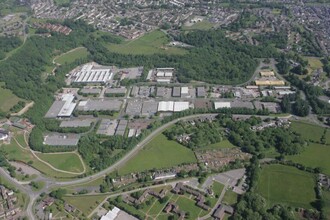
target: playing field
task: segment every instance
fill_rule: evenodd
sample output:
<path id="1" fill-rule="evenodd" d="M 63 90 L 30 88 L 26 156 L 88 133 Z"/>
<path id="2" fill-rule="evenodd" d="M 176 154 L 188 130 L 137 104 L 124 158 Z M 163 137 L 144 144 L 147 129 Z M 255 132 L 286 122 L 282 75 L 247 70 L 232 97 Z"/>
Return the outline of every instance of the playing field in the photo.
<path id="1" fill-rule="evenodd" d="M 301 136 L 307 140 L 318 141 L 320 141 L 324 131 L 324 128 L 317 125 L 310 124 L 305 122 L 297 121 L 293 121 L 291 125 L 291 128 L 298 133 L 302 135 Z"/>
<path id="2" fill-rule="evenodd" d="M 66 63 L 71 63 L 78 59 L 86 58 L 87 57 L 89 53 L 87 49 L 83 47 L 80 47 L 73 50 L 62 55 L 55 59 L 55 62 L 60 64 L 62 65 Z"/>
<path id="3" fill-rule="evenodd" d="M 144 54 L 148 55 L 153 54 L 165 54 L 178 55 L 182 55 L 186 53 L 186 50 L 179 48 L 172 47 L 166 46 L 170 41 L 169 39 L 164 32 L 157 30 L 146 34 L 139 38 L 129 41 L 124 41 L 123 43 L 119 44 L 107 44 L 106 47 L 111 51 L 116 53 L 129 54 Z"/>
<path id="4" fill-rule="evenodd" d="M 196 162 L 196 158 L 193 151 L 181 145 L 174 141 L 170 141 L 162 134 L 160 134 L 150 142 L 133 158 L 129 161 L 121 168 L 119 170 L 120 175 L 147 170 L 150 170 L 154 168 L 159 169 L 163 168 L 167 168 L 179 165 L 185 163 L 191 163 Z"/>
<path id="5" fill-rule="evenodd" d="M 313 143 L 310 143 L 303 152 L 297 155 L 291 155 L 286 157 L 286 159 L 291 160 L 294 162 L 310 167 L 314 168 L 318 167 L 322 168 L 322 172 L 326 174 L 330 175 L 330 159 L 329 161 L 330 155 L 330 146 Z"/>
<path id="6" fill-rule="evenodd" d="M 65 201 L 81 211 L 82 212 L 87 216 L 89 214 L 106 198 L 106 195 L 97 195 L 91 196 L 85 195 L 83 196 L 69 196 L 63 197 L 64 201 Z"/>
<path id="7" fill-rule="evenodd" d="M 60 153 L 52 154 L 40 153 L 36 153 L 37 156 L 44 161 L 50 164 L 54 167 L 61 170 L 79 173 L 84 171 L 84 166 L 83 168 L 82 162 L 79 157 L 76 153 Z"/>
<path id="8" fill-rule="evenodd" d="M 268 165 L 262 167 L 261 176 L 260 174 L 257 191 L 267 200 L 268 206 L 271 206 L 278 203 L 289 205 L 294 207 L 311 208 L 311 202 L 315 201 L 316 197 L 314 189 L 315 184 L 313 175 L 307 172 L 301 171 L 296 168 L 282 165 Z"/>
<path id="9" fill-rule="evenodd" d="M 7 112 L 9 112 L 10 109 L 21 100 L 17 96 L 12 93 L 12 91 L 4 88 L 5 84 L 4 82 L 0 82 L 0 111 Z"/>

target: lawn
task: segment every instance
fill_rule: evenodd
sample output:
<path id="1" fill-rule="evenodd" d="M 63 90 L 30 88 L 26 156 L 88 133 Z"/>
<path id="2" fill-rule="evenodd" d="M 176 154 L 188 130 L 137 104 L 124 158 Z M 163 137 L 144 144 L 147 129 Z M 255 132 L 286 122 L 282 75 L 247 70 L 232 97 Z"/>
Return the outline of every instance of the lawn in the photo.
<path id="1" fill-rule="evenodd" d="M 214 25 L 208 21 L 204 21 L 206 20 L 199 22 L 198 22 L 190 26 L 183 26 L 182 30 L 183 29 L 184 30 L 208 30 L 214 27 Z"/>
<path id="2" fill-rule="evenodd" d="M 238 194 L 237 194 L 231 190 L 229 189 L 228 189 L 225 194 L 223 199 L 222 202 L 228 205 L 233 205 L 237 203 L 238 198 Z"/>
<path id="3" fill-rule="evenodd" d="M 168 168 L 179 165 L 185 163 L 192 163 L 196 162 L 196 158 L 193 151 L 177 143 L 178 142 L 168 140 L 163 134 L 160 134 L 150 142 L 133 158 L 126 163 L 123 167 L 118 170 L 120 175 L 128 174 L 133 172 L 137 172 L 154 169 Z"/>
<path id="4" fill-rule="evenodd" d="M 90 196 L 86 195 L 84 196 L 69 196 L 63 197 L 64 201 L 65 201 L 81 211 L 82 212 L 87 216 L 88 215 L 107 197 L 104 195 Z"/>
<path id="5" fill-rule="evenodd" d="M 21 100 L 21 99 L 17 97 L 17 96 L 13 94 L 11 90 L 7 89 L 4 88 L 5 84 L 4 82 L 0 82 L 0 111 L 7 112 L 9 112 L 11 108 Z"/>
<path id="6" fill-rule="evenodd" d="M 305 122 L 297 121 L 293 121 L 291 124 L 291 128 L 298 133 L 302 135 L 301 136 L 307 140 L 317 141 L 321 141 L 320 140 L 324 132 L 324 128 L 321 127 L 317 125 L 310 124 Z"/>
<path id="7" fill-rule="evenodd" d="M 235 148 L 236 146 L 231 143 L 227 140 L 223 140 L 223 141 L 216 143 L 210 145 L 206 147 L 200 148 L 200 150 L 207 150 L 218 149 L 231 148 Z"/>
<path id="8" fill-rule="evenodd" d="M 320 58 L 316 57 L 304 57 L 308 62 L 309 66 L 311 70 L 311 71 L 322 68 L 323 66 L 322 62 L 321 62 Z"/>
<path id="9" fill-rule="evenodd" d="M 71 63 L 78 59 L 85 58 L 87 57 L 89 53 L 87 49 L 83 47 L 80 47 L 62 55 L 55 59 L 55 62 L 60 64 L 62 65 L 67 63 Z"/>
<path id="10" fill-rule="evenodd" d="M 310 167 L 316 168 L 317 167 L 321 167 L 323 172 L 326 174 L 330 175 L 330 159 L 329 161 L 330 155 L 330 146 L 313 143 L 310 143 L 303 152 L 297 155 L 291 155 L 286 157 L 286 159 L 291 160 L 294 162 Z"/>
<path id="11" fill-rule="evenodd" d="M 19 161 L 27 164 L 32 162 L 31 166 L 43 173 L 47 175 L 52 177 L 63 178 L 71 178 L 75 176 L 77 175 L 75 175 L 58 172 L 52 169 L 48 166 L 36 159 L 28 149 L 23 149 L 20 147 L 18 145 L 15 141 L 13 141 L 8 145 L 3 145 L 1 146 L 7 154 L 7 159 L 10 160 L 15 161 Z"/>
<path id="12" fill-rule="evenodd" d="M 186 50 L 179 48 L 165 46 L 170 42 L 170 40 L 167 35 L 161 31 L 157 30 L 146 34 L 139 38 L 129 41 L 125 41 L 120 44 L 106 44 L 106 47 L 112 52 L 124 54 L 143 54 L 147 55 L 154 54 L 162 54 L 181 55 L 185 54 Z"/>
<path id="13" fill-rule="evenodd" d="M 186 198 L 186 197 L 181 196 L 175 203 L 179 206 L 179 209 L 183 211 L 188 212 L 190 213 L 189 218 L 186 219 L 198 219 L 199 216 L 202 211 L 203 210 L 198 207 L 197 207 L 194 200 Z"/>
<path id="14" fill-rule="evenodd" d="M 296 207 L 308 208 L 312 208 L 311 203 L 316 200 L 315 190 L 314 192 L 315 183 L 313 175 L 307 172 L 301 171 L 296 168 L 282 165 L 269 165 L 267 166 L 263 166 L 258 182 L 258 191 L 267 201 L 269 207 L 275 204 L 280 203 Z"/>
<path id="15" fill-rule="evenodd" d="M 84 166 L 83 168 L 82 162 L 76 153 L 63 153 L 57 154 L 59 153 L 53 154 L 41 153 L 37 153 L 37 156 L 41 159 L 47 162 L 53 166 L 54 167 L 61 170 L 80 173 L 79 172 L 84 172 Z"/>

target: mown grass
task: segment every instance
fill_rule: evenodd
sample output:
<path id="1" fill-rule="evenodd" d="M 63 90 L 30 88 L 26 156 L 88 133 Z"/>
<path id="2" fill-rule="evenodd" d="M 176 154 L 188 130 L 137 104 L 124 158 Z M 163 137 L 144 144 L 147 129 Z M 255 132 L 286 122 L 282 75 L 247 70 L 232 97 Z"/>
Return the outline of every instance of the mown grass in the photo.
<path id="1" fill-rule="evenodd" d="M 216 143 L 210 145 L 206 147 L 200 148 L 200 150 L 207 150 L 220 149 L 231 148 L 235 148 L 236 146 L 231 143 L 227 140 L 223 140 L 223 141 Z"/>
<path id="2" fill-rule="evenodd" d="M 185 30 L 208 30 L 214 27 L 214 25 L 208 21 L 204 20 L 200 22 L 198 22 L 190 26 L 183 26 L 182 29 Z"/>
<path id="3" fill-rule="evenodd" d="M 237 194 L 231 190 L 229 189 L 228 189 L 225 194 L 223 199 L 222 202 L 228 205 L 233 205 L 237 203 L 238 198 L 238 194 Z"/>
<path id="4" fill-rule="evenodd" d="M 81 211 L 81 212 L 87 216 L 88 215 L 107 197 L 104 195 L 86 195 L 84 196 L 69 196 L 63 197 L 64 201 L 65 201 Z"/>
<path id="5" fill-rule="evenodd" d="M 320 141 L 321 138 L 324 132 L 324 128 L 317 125 L 311 124 L 305 122 L 297 121 L 293 121 L 291 124 L 291 128 L 296 132 L 300 134 L 301 134 L 302 138 L 306 139 L 304 140 Z"/>
<path id="6" fill-rule="evenodd" d="M 310 167 L 315 168 L 320 167 L 324 173 L 330 175 L 330 159 L 329 161 L 330 155 L 330 146 L 313 143 L 310 143 L 303 152 L 297 155 L 291 155 L 286 157 L 286 159 L 291 160 L 294 162 Z"/>
<path id="7" fill-rule="evenodd" d="M 271 206 L 279 203 L 289 205 L 295 207 L 312 208 L 311 203 L 315 201 L 316 197 L 314 189 L 315 184 L 314 177 L 312 174 L 299 170 L 297 168 L 281 165 L 268 165 L 263 167 L 258 181 L 258 185 L 257 190 L 267 201 L 267 205 Z"/>
<path id="8" fill-rule="evenodd" d="M 4 82 L 0 82 L 0 111 L 7 112 L 9 112 L 11 108 L 21 100 L 22 99 L 18 98 L 16 95 L 15 96 L 11 90 L 7 89 L 4 88 L 5 84 Z"/>
<path id="9" fill-rule="evenodd" d="M 148 170 L 155 169 L 167 168 L 179 165 L 185 163 L 191 163 L 196 162 L 196 158 L 193 151 L 177 143 L 178 142 L 168 140 L 162 133 L 156 137 L 150 142 L 134 157 L 126 163 L 123 167 L 119 169 L 119 174 L 121 175 Z"/>
<path id="10" fill-rule="evenodd" d="M 169 47 L 165 45 L 171 41 L 168 37 L 163 31 L 156 30 L 149 33 L 147 33 L 139 38 L 129 41 L 125 41 L 120 44 L 105 44 L 109 51 L 122 54 L 143 54 L 147 55 L 154 54 L 159 54 L 180 55 L 184 55 L 187 51 L 181 48 Z"/>
<path id="11" fill-rule="evenodd" d="M 71 63 L 78 59 L 86 58 L 87 57 L 89 53 L 87 49 L 83 47 L 79 48 L 76 48 L 76 49 L 62 55 L 55 59 L 55 62 L 60 64 L 63 65 L 67 63 Z"/>
<path id="12" fill-rule="evenodd" d="M 44 161 L 48 162 L 50 164 L 54 167 L 61 170 L 73 172 L 78 172 L 76 173 L 82 172 L 84 171 L 82 163 L 80 159 L 77 154 L 73 153 L 50 154 L 43 153 L 37 153 L 36 155 L 41 159 Z"/>
<path id="13" fill-rule="evenodd" d="M 18 145 L 13 139 L 9 145 L 2 145 L 1 147 L 6 153 L 6 157 L 8 160 L 22 162 L 27 164 L 31 164 L 31 166 L 38 170 L 46 175 L 57 178 L 72 178 L 78 175 L 74 175 L 55 171 L 45 164 L 35 158 L 31 152 L 27 149 L 23 149 L 20 147 Z"/>

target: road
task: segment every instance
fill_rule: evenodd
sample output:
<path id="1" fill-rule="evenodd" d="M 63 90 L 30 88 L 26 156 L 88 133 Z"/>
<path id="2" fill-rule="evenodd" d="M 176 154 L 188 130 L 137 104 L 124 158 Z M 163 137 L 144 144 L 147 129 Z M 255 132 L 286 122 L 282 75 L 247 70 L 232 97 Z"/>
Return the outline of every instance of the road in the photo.
<path id="1" fill-rule="evenodd" d="M 118 161 L 106 169 L 99 172 L 90 176 L 75 180 L 63 182 L 58 181 L 47 177 L 41 176 L 37 179 L 45 182 L 45 187 L 41 191 L 37 192 L 33 192 L 28 185 L 23 185 L 15 179 L 11 177 L 4 169 L 0 167 L 0 172 L 1 176 L 8 180 L 11 183 L 18 189 L 29 196 L 29 203 L 26 211 L 27 217 L 31 220 L 35 220 L 33 213 L 33 205 L 36 200 L 41 193 L 48 193 L 52 188 L 78 184 L 82 184 L 99 178 L 103 176 L 116 170 L 122 166 L 129 160 L 133 157 L 148 143 L 156 136 L 161 132 L 172 125 L 179 121 L 183 120 L 187 120 L 200 117 L 209 117 L 218 115 L 216 114 L 199 114 L 197 115 L 192 115 L 173 120 L 163 125 L 152 132 L 143 140 L 138 144 L 134 148 Z"/>

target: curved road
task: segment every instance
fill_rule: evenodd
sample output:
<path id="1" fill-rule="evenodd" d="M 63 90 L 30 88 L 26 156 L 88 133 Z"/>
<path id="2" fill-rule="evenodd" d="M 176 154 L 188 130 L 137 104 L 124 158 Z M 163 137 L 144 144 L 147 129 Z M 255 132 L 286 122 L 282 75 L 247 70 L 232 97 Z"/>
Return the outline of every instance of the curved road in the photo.
<path id="1" fill-rule="evenodd" d="M 80 184 L 93 180 L 97 179 L 105 175 L 114 171 L 125 164 L 129 160 L 133 157 L 150 141 L 157 135 L 164 130 L 170 126 L 181 120 L 186 120 L 196 118 L 203 116 L 203 117 L 208 116 L 215 116 L 218 114 L 199 114 L 195 115 L 192 115 L 173 120 L 163 125 L 152 132 L 123 157 L 118 161 L 106 169 L 99 172 L 90 176 L 75 180 L 65 182 L 61 182 L 48 178 L 44 177 L 40 177 L 46 184 L 43 190 L 38 192 L 33 192 L 29 186 L 25 186 L 15 179 L 10 176 L 4 169 L 0 167 L 0 172 L 1 176 L 5 178 L 18 189 L 29 196 L 29 203 L 26 211 L 27 215 L 30 220 L 34 220 L 35 218 L 33 214 L 33 205 L 38 196 L 43 192 L 49 192 L 51 188 L 56 187 Z"/>

